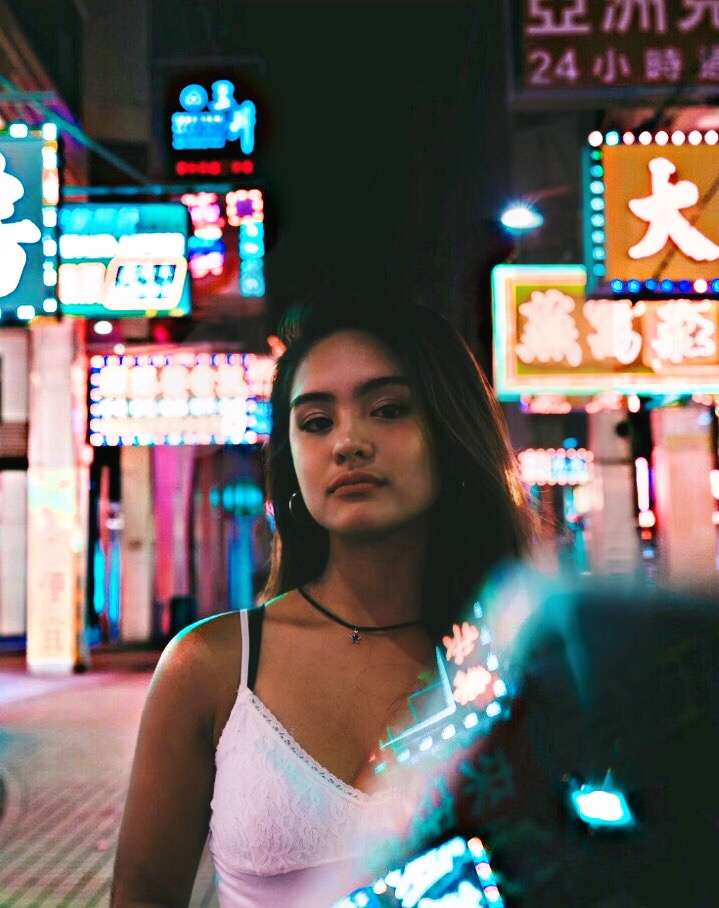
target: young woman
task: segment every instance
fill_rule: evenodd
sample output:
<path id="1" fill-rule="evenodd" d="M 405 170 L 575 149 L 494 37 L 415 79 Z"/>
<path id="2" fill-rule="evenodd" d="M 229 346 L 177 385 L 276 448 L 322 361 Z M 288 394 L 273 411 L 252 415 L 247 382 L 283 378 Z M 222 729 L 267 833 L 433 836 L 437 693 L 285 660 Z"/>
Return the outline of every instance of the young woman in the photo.
<path id="1" fill-rule="evenodd" d="M 499 409 L 469 349 L 443 318 L 426 308 L 401 304 L 383 311 L 366 305 L 354 312 L 309 307 L 285 332 L 289 347 L 278 363 L 272 397 L 273 425 L 268 458 L 268 485 L 277 527 L 265 606 L 245 613 L 227 613 L 199 622 L 173 640 L 159 661 L 143 715 L 117 854 L 112 904 L 117 908 L 187 905 L 208 829 L 222 907 L 328 905 L 358 883 L 342 871 L 364 837 L 377 837 L 389 803 L 387 792 L 374 792 L 368 758 L 418 686 L 418 674 L 434 664 L 434 647 L 472 602 L 487 571 L 501 561 L 524 553 L 530 526 Z"/>

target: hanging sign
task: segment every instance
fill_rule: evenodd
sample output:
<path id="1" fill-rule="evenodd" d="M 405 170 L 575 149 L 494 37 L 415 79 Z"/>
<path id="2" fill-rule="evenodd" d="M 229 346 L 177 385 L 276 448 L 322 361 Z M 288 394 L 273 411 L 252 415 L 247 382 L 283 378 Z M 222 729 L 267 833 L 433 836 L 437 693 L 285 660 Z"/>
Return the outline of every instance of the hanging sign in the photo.
<path id="1" fill-rule="evenodd" d="M 59 268 L 59 299 L 64 313 L 95 318 L 124 316 L 129 317 L 165 315 L 178 316 L 189 314 L 191 306 L 187 254 L 188 215 L 181 203 L 153 203 L 119 204 L 84 204 L 63 206 L 60 213 Z"/>
<path id="2" fill-rule="evenodd" d="M 589 299 L 585 298 L 586 271 L 580 266 L 497 266 L 493 272 L 494 380 L 499 399 L 516 399 L 526 394 L 591 395 L 607 390 L 623 394 L 662 394 L 719 393 L 719 300 L 704 298 L 639 299 L 631 298 L 605 298 Z"/>
<path id="3" fill-rule="evenodd" d="M 155 350 L 150 354 L 97 356 L 91 359 L 90 386 L 90 443 L 94 446 L 212 444 L 253 444 L 267 439 L 270 431 L 270 395 L 275 361 L 273 357 L 250 354 L 196 352 L 186 348 L 166 352 Z"/>
<path id="4" fill-rule="evenodd" d="M 25 124 L 15 123 L 0 134 L 0 324 L 9 321 L 29 321 L 42 311 L 50 313 L 56 311 L 55 288 L 57 282 L 56 259 L 56 229 L 59 192 L 57 128 L 52 123 L 31 131 Z"/>
<path id="5" fill-rule="evenodd" d="M 585 156 L 585 248 L 591 289 L 602 288 L 614 294 L 671 295 L 682 294 L 719 295 L 719 184 L 716 179 L 719 162 L 719 135 L 715 130 L 693 132 L 627 132 L 591 133 Z"/>
<path id="6" fill-rule="evenodd" d="M 515 61 L 516 95 L 527 100 L 551 95 L 578 98 L 606 97 L 618 92 L 650 95 L 689 88 L 697 92 L 714 91 L 719 83 L 719 4 L 714 0 L 515 0 L 518 54 Z"/>

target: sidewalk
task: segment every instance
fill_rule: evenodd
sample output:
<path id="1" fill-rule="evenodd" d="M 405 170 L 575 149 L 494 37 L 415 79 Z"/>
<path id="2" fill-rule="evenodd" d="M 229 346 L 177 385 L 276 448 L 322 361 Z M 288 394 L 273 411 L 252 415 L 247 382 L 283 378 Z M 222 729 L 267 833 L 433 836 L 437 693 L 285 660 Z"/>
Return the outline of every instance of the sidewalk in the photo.
<path id="1" fill-rule="evenodd" d="M 89 673 L 62 677 L 36 677 L 25 675 L 22 657 L 0 656 L 0 908 L 85 908 L 108 905 L 114 854 L 140 713 L 157 653 L 140 651 L 96 654 Z M 216 908 L 210 856 L 205 851 L 191 902 L 192 908 Z"/>

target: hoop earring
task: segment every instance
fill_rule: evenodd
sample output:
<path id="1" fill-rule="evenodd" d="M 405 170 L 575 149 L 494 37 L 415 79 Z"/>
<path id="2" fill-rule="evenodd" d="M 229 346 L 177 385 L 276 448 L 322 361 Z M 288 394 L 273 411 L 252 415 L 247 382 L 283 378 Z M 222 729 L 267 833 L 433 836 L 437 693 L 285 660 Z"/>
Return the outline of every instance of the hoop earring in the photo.
<path id="1" fill-rule="evenodd" d="M 290 495 L 288 505 L 289 512 L 291 516 L 295 521 L 299 521 L 302 518 L 298 511 L 299 505 L 301 499 L 299 491 L 295 491 Z"/>

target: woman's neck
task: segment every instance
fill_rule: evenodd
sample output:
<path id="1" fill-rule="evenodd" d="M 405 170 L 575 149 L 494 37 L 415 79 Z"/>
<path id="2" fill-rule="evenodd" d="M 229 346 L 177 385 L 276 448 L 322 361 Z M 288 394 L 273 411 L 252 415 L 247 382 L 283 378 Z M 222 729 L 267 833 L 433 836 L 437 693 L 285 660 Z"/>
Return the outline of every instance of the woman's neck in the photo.
<path id="1" fill-rule="evenodd" d="M 427 545 L 427 527 L 416 525 L 380 539 L 362 540 L 331 536 L 328 561 L 324 573 L 308 587 L 317 599 L 345 620 L 362 625 L 385 625 L 417 620 L 421 617 L 423 569 Z"/>

